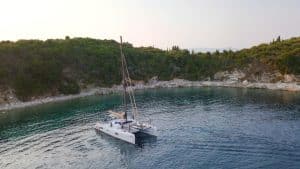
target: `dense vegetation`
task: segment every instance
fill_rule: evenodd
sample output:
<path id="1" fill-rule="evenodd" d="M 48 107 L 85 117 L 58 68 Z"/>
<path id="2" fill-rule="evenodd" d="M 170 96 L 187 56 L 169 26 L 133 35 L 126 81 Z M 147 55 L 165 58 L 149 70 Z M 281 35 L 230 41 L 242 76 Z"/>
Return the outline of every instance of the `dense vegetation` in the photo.
<path id="1" fill-rule="evenodd" d="M 121 79 L 120 68 L 119 45 L 116 41 L 110 40 L 99 40 L 87 38 L 72 38 L 66 37 L 66 39 L 53 39 L 44 41 L 36 40 L 20 40 L 16 42 L 4 41 L 0 42 L 0 86 L 13 88 L 20 99 L 26 100 L 33 96 L 49 94 L 55 95 L 59 93 L 70 94 L 79 92 L 81 87 L 87 84 L 95 84 L 101 86 L 110 86 L 114 84 L 120 84 Z M 217 51 L 213 53 L 196 53 L 183 50 L 176 46 L 169 50 L 163 50 L 151 47 L 143 47 L 137 48 L 128 43 L 124 43 L 124 51 L 127 58 L 130 73 L 133 79 L 140 80 L 147 80 L 155 75 L 162 80 L 167 80 L 175 78 L 182 78 L 190 80 L 201 80 L 208 77 L 212 78 L 215 73 L 219 71 L 238 69 L 243 69 L 252 64 L 256 64 L 262 65 L 270 69 L 279 70 L 283 73 L 287 73 L 300 74 L 300 38 L 294 38 L 282 41 L 280 38 L 268 44 L 264 44 L 235 52 L 231 51 Z"/>

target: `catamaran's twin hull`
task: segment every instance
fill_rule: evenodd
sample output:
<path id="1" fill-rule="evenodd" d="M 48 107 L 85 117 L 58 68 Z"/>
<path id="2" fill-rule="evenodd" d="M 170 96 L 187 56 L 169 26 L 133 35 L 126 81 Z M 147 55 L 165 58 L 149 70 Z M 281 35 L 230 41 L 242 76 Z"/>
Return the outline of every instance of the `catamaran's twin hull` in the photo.
<path id="1" fill-rule="evenodd" d="M 112 127 L 110 127 L 110 124 L 105 124 L 97 123 L 95 126 L 95 128 L 96 130 L 111 136 L 117 138 L 121 140 L 123 140 L 129 143 L 135 144 L 135 134 L 132 133 L 127 131 Z"/>
<path id="2" fill-rule="evenodd" d="M 119 128 L 111 127 L 110 124 L 101 123 L 97 123 L 95 126 L 95 129 L 98 131 L 106 134 L 116 138 L 127 142 L 132 144 L 136 144 L 137 140 L 136 134 L 143 133 L 143 134 L 155 136 L 156 134 L 154 130 L 136 131 L 133 129 L 131 129 L 131 132 Z"/>

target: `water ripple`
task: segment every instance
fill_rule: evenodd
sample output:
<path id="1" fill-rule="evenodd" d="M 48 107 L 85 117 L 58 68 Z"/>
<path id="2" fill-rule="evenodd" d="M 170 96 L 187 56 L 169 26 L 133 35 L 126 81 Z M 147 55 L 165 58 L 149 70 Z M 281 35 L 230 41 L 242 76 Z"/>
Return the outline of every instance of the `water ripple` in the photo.
<path id="1" fill-rule="evenodd" d="M 250 90 L 223 88 L 197 88 L 183 89 L 162 89 L 141 91 L 137 92 L 137 102 L 140 113 L 140 118 L 145 119 L 152 117 L 154 125 L 158 126 L 158 135 L 157 139 L 144 142 L 141 147 L 128 144 L 110 137 L 96 133 L 93 128 L 96 121 L 107 119 L 106 110 L 113 109 L 121 109 L 121 97 L 117 95 L 107 96 L 94 96 L 55 104 L 39 106 L 22 110 L 9 112 L 0 118 L 0 168 L 8 169 L 21 168 L 299 168 L 300 162 L 300 95 L 283 92 L 260 90 Z"/>

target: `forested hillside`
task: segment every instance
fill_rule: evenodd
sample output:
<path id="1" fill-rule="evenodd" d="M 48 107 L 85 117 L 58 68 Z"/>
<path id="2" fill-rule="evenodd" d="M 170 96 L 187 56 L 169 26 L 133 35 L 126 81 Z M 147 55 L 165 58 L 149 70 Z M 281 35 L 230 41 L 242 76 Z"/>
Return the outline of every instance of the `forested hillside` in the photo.
<path id="1" fill-rule="evenodd" d="M 52 39 L 44 41 L 36 40 L 20 40 L 16 42 L 4 41 L 0 42 L 0 89 L 12 88 L 20 100 L 27 100 L 33 96 L 48 94 L 56 95 L 60 93 L 67 94 L 78 93 L 84 85 L 91 84 L 95 84 L 99 86 L 110 86 L 114 84 L 120 84 L 121 80 L 120 65 L 120 54 L 118 42 L 111 40 L 99 40 L 87 38 L 71 38 L 67 37 L 64 39 Z M 294 38 L 287 40 L 282 40 L 278 39 L 268 44 L 262 44 L 251 48 L 238 51 L 217 51 L 213 53 L 196 53 L 181 49 L 175 45 L 171 50 L 163 50 L 151 47 L 141 47 L 137 48 L 128 43 L 124 43 L 124 52 L 127 58 L 128 66 L 132 79 L 139 80 L 147 80 L 154 76 L 158 76 L 159 80 L 167 80 L 175 78 L 181 78 L 189 80 L 194 80 L 213 79 L 216 72 L 234 69 L 252 71 L 256 74 L 267 72 L 279 71 L 283 74 L 287 73 L 296 74 L 300 74 L 300 38 Z"/>

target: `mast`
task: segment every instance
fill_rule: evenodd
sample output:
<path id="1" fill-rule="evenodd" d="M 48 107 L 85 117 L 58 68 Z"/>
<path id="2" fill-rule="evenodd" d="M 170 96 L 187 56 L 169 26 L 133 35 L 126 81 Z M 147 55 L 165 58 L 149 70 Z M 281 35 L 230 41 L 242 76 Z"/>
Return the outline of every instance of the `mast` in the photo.
<path id="1" fill-rule="evenodd" d="M 125 69 L 124 56 L 122 48 L 122 36 L 120 36 L 120 53 L 121 57 L 122 73 L 122 77 L 123 93 L 123 103 L 125 107 L 124 110 L 125 114 L 125 118 L 127 122 L 127 108 L 126 93 L 126 80 Z"/>
<path id="2" fill-rule="evenodd" d="M 136 118 L 138 113 L 136 104 L 135 99 L 134 92 L 132 88 L 132 82 L 130 78 L 124 53 L 123 54 L 122 43 L 122 36 L 120 36 L 120 47 L 121 55 L 122 73 L 122 79 L 123 85 L 123 102 L 125 106 L 125 117 L 127 121 L 127 107 L 126 94 L 128 94 L 128 98 L 129 97 L 132 109 L 132 118 L 134 119 Z M 128 91 L 127 88 L 127 87 L 129 87 Z"/>

